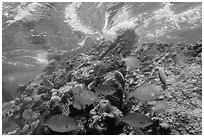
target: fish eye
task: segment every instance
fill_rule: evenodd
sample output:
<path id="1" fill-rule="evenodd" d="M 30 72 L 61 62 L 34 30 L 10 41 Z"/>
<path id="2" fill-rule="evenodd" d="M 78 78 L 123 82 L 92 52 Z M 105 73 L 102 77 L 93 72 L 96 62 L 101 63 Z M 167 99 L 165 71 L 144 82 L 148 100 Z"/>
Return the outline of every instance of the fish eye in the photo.
<path id="1" fill-rule="evenodd" d="M 68 125 L 66 125 L 65 128 L 68 128 Z"/>

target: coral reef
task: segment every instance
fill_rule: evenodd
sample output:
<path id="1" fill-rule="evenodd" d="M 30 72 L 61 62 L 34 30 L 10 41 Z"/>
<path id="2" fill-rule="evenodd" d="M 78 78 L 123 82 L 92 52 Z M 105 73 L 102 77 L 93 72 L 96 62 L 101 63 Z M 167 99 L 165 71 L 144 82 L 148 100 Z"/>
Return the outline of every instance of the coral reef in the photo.
<path id="1" fill-rule="evenodd" d="M 107 42 L 102 40 L 97 44 L 92 47 L 92 50 L 87 50 L 79 55 L 78 54 L 68 57 L 64 55 L 63 60 L 51 60 L 47 68 L 32 81 L 26 85 L 19 87 L 17 93 L 17 97 L 12 101 L 3 103 L 2 113 L 3 121 L 3 134 L 7 134 L 11 135 L 15 134 L 19 135 L 28 134 L 32 135 L 63 134 L 70 134 L 74 135 L 79 134 L 100 134 L 107 135 L 126 134 L 124 135 L 135 134 L 161 135 L 166 134 L 201 134 L 202 129 L 202 88 L 201 64 L 202 42 L 198 42 L 194 45 L 190 45 L 183 43 L 179 43 L 178 45 L 158 43 L 148 43 L 143 45 L 136 51 L 132 50 L 134 43 L 137 43 L 138 37 L 133 30 L 122 30 L 115 41 L 111 42 Z M 155 85 L 161 87 L 162 97 L 151 101 L 139 101 L 134 97 L 125 103 L 126 92 L 133 92 L 144 83 L 150 83 Z M 64 130 L 55 131 L 47 124 L 51 117 L 57 114 L 65 115 L 75 121 L 78 128 L 71 131 L 63 129 Z M 120 118 L 134 112 L 137 112 L 152 120 L 151 125 L 138 128 L 130 126 L 125 120 L 116 125 L 116 116 Z M 129 71 L 123 61 L 121 61 L 120 54 L 125 57 L 135 55 L 141 62 L 141 67 L 133 70 Z M 163 113 L 158 113 L 152 114 L 151 109 L 154 105 L 164 100 L 168 104 L 166 109 L 162 110 Z M 158 76 L 157 67 L 163 67 L 166 75 L 166 87 L 164 88 Z M 97 92 L 96 88 L 101 85 L 111 86 L 116 90 L 112 93 L 110 88 L 110 94 L 105 94 L 101 87 L 101 92 Z M 175 60 L 176 55 L 182 50 L 184 56 L 179 64 Z M 73 126 L 68 123 L 66 128 Z"/>

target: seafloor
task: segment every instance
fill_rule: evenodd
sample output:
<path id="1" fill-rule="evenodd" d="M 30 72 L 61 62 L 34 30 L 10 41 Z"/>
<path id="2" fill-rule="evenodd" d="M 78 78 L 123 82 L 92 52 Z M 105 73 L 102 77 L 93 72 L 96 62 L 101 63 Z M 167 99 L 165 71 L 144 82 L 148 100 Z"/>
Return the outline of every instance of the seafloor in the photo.
<path id="1" fill-rule="evenodd" d="M 136 36 L 132 30 L 126 30 L 121 33 L 114 42 L 106 42 L 102 40 L 98 43 L 94 43 L 91 47 L 83 47 L 83 54 L 80 49 L 60 57 L 56 54 L 50 62 L 47 68 L 33 80 L 29 84 L 19 87 L 17 91 L 18 95 L 15 99 L 9 102 L 3 103 L 3 134 L 14 134 L 23 135 L 25 134 L 38 135 L 51 134 L 49 135 L 68 134 L 110 135 L 125 134 L 168 135 L 185 135 L 189 134 L 198 135 L 202 134 L 202 68 L 202 41 L 189 45 L 182 42 L 178 44 L 152 43 L 145 44 L 136 50 L 133 46 L 134 41 Z M 73 91 L 75 87 L 80 86 L 84 90 L 88 90 L 96 92 L 93 87 L 105 82 L 113 85 L 117 91 L 114 94 L 105 96 L 100 94 L 100 101 L 92 103 L 82 104 L 83 107 L 74 105 Z M 121 89 L 122 88 L 131 92 L 143 83 L 151 83 L 162 88 L 163 97 L 159 99 L 149 102 L 139 102 L 136 98 L 132 98 L 126 103 L 124 103 L 125 95 Z M 55 114 L 65 113 L 76 120 L 77 124 L 82 126 L 83 128 L 63 133 L 55 131 L 40 123 Z M 111 113 L 121 113 L 123 116 L 131 112 L 138 112 L 147 115 L 153 122 L 153 124 L 142 128 L 134 128 L 123 122 L 116 126 L 114 117 Z M 141 63 L 141 68 L 131 70 L 127 70 L 127 66 L 121 61 L 120 52 L 125 57 L 132 55 L 137 56 Z M 168 104 L 165 113 L 154 115 L 150 115 L 150 109 L 152 105 L 163 100 Z M 159 79 L 156 67 L 163 67 L 166 75 L 167 84 L 165 89 L 162 85 Z M 148 54 L 144 54 L 151 46 L 160 52 L 154 55 Z M 12 127 L 8 123 L 4 125 L 5 121 L 12 119 L 16 126 Z M 29 117 L 25 115 L 25 110 L 29 110 L 34 114 Z M 101 104 L 101 100 L 108 102 L 106 105 Z M 117 76 L 118 70 L 124 77 Z M 176 56 L 182 51 L 184 56 Z M 66 105 L 66 112 L 64 109 Z"/>

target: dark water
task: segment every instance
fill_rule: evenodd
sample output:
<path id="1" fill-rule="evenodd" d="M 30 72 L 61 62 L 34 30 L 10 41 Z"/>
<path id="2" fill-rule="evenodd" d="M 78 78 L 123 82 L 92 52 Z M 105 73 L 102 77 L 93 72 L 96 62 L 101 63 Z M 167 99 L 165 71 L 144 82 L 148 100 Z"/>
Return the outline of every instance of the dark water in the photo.
<path id="1" fill-rule="evenodd" d="M 104 29 L 112 34 L 113 32 L 119 28 L 133 28 L 133 23 L 138 25 L 134 28 L 136 33 L 140 36 L 139 45 L 148 42 L 153 42 L 176 43 L 183 41 L 190 43 L 194 43 L 202 37 L 202 3 L 150 3 L 135 2 L 131 3 L 55 3 L 49 4 L 39 3 L 45 7 L 42 16 L 36 12 L 32 12 L 32 15 L 27 16 L 27 11 L 17 8 L 19 4 L 25 7 L 31 4 L 23 5 L 20 3 L 4 3 L 2 20 L 3 25 L 2 36 L 2 60 L 3 60 L 2 64 L 3 98 L 8 101 L 11 98 L 9 94 L 13 97 L 15 96 L 15 90 L 19 84 L 25 84 L 32 79 L 47 66 L 51 52 L 56 51 L 60 53 L 70 51 L 80 46 L 87 46 L 91 45 L 91 42 L 86 42 L 85 38 L 88 36 L 96 40 L 101 37 L 106 37 Z M 38 11 L 39 8 L 34 6 L 30 6 L 30 11 L 34 10 Z M 20 10 L 19 14 L 10 12 L 12 9 Z"/>

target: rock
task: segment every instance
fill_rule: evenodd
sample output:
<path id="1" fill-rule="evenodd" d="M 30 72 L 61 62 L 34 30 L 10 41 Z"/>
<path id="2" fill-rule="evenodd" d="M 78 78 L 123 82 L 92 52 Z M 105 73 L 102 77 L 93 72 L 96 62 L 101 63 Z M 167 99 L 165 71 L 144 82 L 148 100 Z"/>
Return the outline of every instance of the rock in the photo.
<path id="1" fill-rule="evenodd" d="M 51 98 L 51 93 L 45 93 L 41 95 L 42 102 L 43 101 L 49 101 Z"/>
<path id="2" fill-rule="evenodd" d="M 76 85 L 74 84 L 77 84 L 77 82 L 69 82 L 71 83 L 67 83 L 64 87 L 63 85 L 59 90 L 59 93 L 62 94 L 66 93 L 67 92 L 71 92 L 72 88 Z"/>
<path id="3" fill-rule="evenodd" d="M 25 97 L 23 100 L 23 104 L 27 104 L 31 103 L 33 99 L 31 98 L 33 97 Z"/>
<path id="4" fill-rule="evenodd" d="M 37 93 L 38 95 L 46 93 L 49 91 L 49 88 L 48 88 L 44 86 L 39 86 L 38 89 Z"/>
<path id="5" fill-rule="evenodd" d="M 25 124 L 22 130 L 21 129 L 21 133 L 22 135 L 26 135 L 28 133 L 30 126 L 29 124 Z"/>
<path id="6" fill-rule="evenodd" d="M 103 53 L 100 55 L 99 60 L 102 60 L 104 56 L 105 57 L 108 53 L 111 53 L 113 55 L 119 54 L 120 53 L 125 57 L 129 55 L 130 55 L 133 45 L 133 44 L 138 42 L 139 38 L 139 37 L 135 32 L 133 29 L 127 29 L 125 30 L 121 30 L 118 35 L 115 41 L 111 43 L 107 50 Z"/>
<path id="7" fill-rule="evenodd" d="M 56 89 L 60 89 L 59 88 L 66 84 L 67 80 L 67 74 L 65 69 L 58 69 L 58 70 L 53 72 L 51 76 L 52 81 L 50 81 L 54 84 L 54 88 Z"/>

